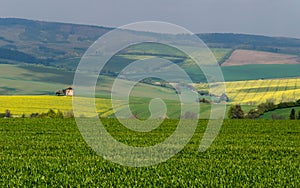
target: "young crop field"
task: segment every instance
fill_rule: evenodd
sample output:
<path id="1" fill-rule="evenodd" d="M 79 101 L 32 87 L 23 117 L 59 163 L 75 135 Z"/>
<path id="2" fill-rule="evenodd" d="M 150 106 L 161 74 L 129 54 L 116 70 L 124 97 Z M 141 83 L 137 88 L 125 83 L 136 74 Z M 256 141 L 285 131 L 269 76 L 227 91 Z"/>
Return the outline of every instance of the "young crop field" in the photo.
<path id="1" fill-rule="evenodd" d="M 132 187 L 300 187 L 300 128 L 298 122 L 294 121 L 238 120 L 225 120 L 219 135 L 209 149 L 202 153 L 198 151 L 200 142 L 207 124 L 207 120 L 200 120 L 195 134 L 183 150 L 169 160 L 154 166 L 138 168 L 121 166 L 113 163 L 96 154 L 83 140 L 73 119 L 22 119 L 17 118 L 13 119 L 0 119 L 0 187 L 7 187 Z M 174 131 L 177 121 L 167 120 L 158 128 L 148 133 L 141 133 L 129 131 L 113 119 L 102 119 L 108 132 L 121 142 L 136 146 L 147 146 L 159 143 L 167 137 Z"/>
<path id="2" fill-rule="evenodd" d="M 239 81 L 249 80 L 270 79 L 275 79 L 294 78 L 299 77 L 300 68 L 300 64 L 248 64 L 250 65 L 230 66 L 223 66 L 221 67 L 224 77 L 225 81 Z"/>

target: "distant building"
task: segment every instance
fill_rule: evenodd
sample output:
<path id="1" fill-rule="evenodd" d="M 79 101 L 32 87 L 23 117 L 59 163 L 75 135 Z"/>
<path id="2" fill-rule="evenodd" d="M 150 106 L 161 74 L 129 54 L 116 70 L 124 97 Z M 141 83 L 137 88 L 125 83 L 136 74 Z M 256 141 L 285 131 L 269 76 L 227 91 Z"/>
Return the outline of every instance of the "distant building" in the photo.
<path id="1" fill-rule="evenodd" d="M 66 94 L 64 95 L 69 96 L 73 96 L 74 94 L 74 92 L 72 87 L 67 87 L 66 90 Z"/>
<path id="2" fill-rule="evenodd" d="M 220 102 L 223 102 L 221 101 L 225 102 L 229 102 L 230 99 L 229 98 L 224 92 L 220 97 Z"/>
<path id="3" fill-rule="evenodd" d="M 65 89 L 56 91 L 56 95 L 59 96 L 74 96 L 74 92 L 72 87 L 70 86 Z"/>

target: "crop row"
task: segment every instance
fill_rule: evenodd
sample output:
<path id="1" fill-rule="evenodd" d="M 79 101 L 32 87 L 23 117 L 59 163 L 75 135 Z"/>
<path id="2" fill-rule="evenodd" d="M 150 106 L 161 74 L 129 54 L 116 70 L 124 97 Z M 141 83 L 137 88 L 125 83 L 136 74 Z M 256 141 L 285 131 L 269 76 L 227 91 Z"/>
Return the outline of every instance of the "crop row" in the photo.
<path id="1" fill-rule="evenodd" d="M 207 120 L 200 120 L 198 127 L 193 137 L 183 150 L 169 160 L 154 166 L 139 168 L 122 166 L 111 162 L 96 154 L 84 141 L 79 132 L 73 119 L 0 119 L 0 187 L 7 187 L 128 187 L 300 187 L 300 146 L 300 127 L 296 121 L 277 121 L 225 120 L 220 133 L 209 149 L 204 152 L 199 152 L 199 144 L 207 124 Z M 109 133 L 113 135 L 115 139 L 125 144 L 135 146 L 149 146 L 159 143 L 171 135 L 178 121 L 166 120 L 159 128 L 147 133 L 131 131 L 122 126 L 115 119 L 103 119 L 102 121 Z"/>

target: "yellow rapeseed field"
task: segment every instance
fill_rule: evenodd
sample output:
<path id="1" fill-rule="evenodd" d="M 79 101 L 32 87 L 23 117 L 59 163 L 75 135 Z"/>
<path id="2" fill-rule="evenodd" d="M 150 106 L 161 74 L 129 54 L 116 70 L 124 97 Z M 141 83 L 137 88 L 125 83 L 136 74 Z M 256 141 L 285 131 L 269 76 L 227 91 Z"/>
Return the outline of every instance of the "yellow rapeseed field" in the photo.
<path id="1" fill-rule="evenodd" d="M 226 93 L 232 103 L 238 103 L 243 104 L 256 105 L 266 101 L 267 100 L 271 100 L 275 102 L 275 103 L 293 101 L 300 99 L 300 78 L 292 78 L 290 79 L 283 79 L 261 80 L 253 80 L 243 81 L 227 82 L 225 83 L 226 89 Z M 208 84 L 195 84 L 195 87 L 199 90 L 204 90 L 208 88 Z M 216 91 L 215 87 L 212 91 Z"/>
<path id="2" fill-rule="evenodd" d="M 276 103 L 282 102 L 295 101 L 300 99 L 300 78 L 295 78 L 291 79 L 286 79 L 264 80 L 252 80 L 248 81 L 230 82 L 226 83 L 226 92 L 229 97 L 234 103 L 249 104 L 258 104 L 264 102 L 267 100 L 272 100 Z"/>
<path id="3" fill-rule="evenodd" d="M 20 116 L 24 114 L 28 116 L 33 113 L 41 113 L 46 112 L 50 109 L 57 111 L 59 110 L 65 113 L 72 111 L 72 97 L 68 97 L 64 96 L 63 97 L 53 96 L 0 96 L 0 113 L 4 113 L 6 110 L 10 110 L 11 113 L 15 116 Z M 110 100 L 106 99 L 96 98 L 95 101 L 96 103 L 97 113 L 101 114 L 101 116 L 108 116 L 113 113 Z M 83 116 L 85 108 L 84 101 L 89 101 L 81 97 Z"/>

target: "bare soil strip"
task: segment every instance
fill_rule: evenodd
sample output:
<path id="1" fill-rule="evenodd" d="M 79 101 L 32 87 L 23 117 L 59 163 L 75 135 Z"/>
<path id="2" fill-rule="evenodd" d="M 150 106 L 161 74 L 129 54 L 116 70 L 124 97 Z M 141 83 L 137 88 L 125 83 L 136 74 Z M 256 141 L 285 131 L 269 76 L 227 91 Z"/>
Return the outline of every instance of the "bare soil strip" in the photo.
<path id="1" fill-rule="evenodd" d="M 252 64 L 300 64 L 300 57 L 299 57 L 295 55 L 290 55 L 274 53 L 249 50 L 235 50 L 230 57 L 230 58 L 223 63 L 222 66 L 234 66 Z"/>

